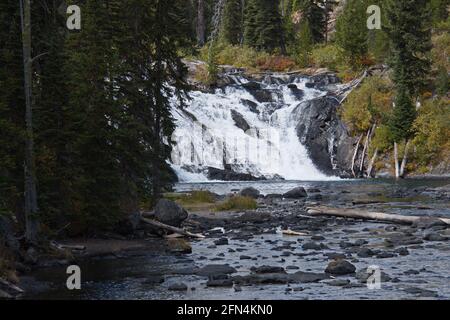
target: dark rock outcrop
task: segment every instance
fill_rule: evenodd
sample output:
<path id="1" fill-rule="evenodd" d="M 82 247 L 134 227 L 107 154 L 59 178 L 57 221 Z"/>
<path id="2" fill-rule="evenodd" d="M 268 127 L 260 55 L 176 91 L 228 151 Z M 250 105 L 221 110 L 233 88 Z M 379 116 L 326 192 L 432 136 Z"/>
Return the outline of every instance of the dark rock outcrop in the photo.
<path id="1" fill-rule="evenodd" d="M 249 92 L 258 102 L 262 103 L 269 102 L 273 102 L 272 91 L 268 90 L 262 88 L 261 84 L 251 81 L 250 82 L 240 85 Z"/>
<path id="2" fill-rule="evenodd" d="M 312 100 L 303 102 L 296 108 L 295 112 L 298 123 L 296 128 L 299 139 L 305 145 L 312 160 L 319 170 L 329 175 L 337 175 L 346 177 L 350 176 L 350 171 L 353 149 L 356 142 L 355 139 L 349 136 L 347 129 L 337 114 L 339 103 L 337 99 L 331 96 L 325 96 Z"/>
<path id="3" fill-rule="evenodd" d="M 234 181 L 252 181 L 267 180 L 263 177 L 255 177 L 250 174 L 236 172 L 231 169 L 221 169 L 210 167 L 208 167 L 207 175 L 210 180 Z"/>
<path id="4" fill-rule="evenodd" d="M 242 115 L 238 112 L 232 109 L 231 110 L 231 115 L 234 122 L 236 126 L 237 127 L 241 129 L 245 132 L 249 130 L 251 128 L 250 126 Z"/>

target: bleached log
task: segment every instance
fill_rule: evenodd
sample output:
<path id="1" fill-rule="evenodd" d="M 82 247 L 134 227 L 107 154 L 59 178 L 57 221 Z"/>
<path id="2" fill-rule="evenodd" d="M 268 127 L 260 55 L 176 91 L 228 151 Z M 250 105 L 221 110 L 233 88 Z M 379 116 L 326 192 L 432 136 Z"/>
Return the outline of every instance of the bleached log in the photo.
<path id="1" fill-rule="evenodd" d="M 163 229 L 180 234 L 185 236 L 194 238 L 203 239 L 206 237 L 200 234 L 196 234 L 192 233 L 180 228 L 175 227 L 162 223 L 158 221 L 141 217 L 141 221 L 147 224 L 149 224 L 155 227 Z"/>
<path id="2" fill-rule="evenodd" d="M 308 236 L 308 234 L 306 233 L 298 232 L 288 229 L 287 230 L 283 230 L 280 232 L 284 235 L 289 236 Z"/>
<path id="3" fill-rule="evenodd" d="M 319 207 L 315 207 L 313 208 L 308 208 L 308 214 L 312 215 L 329 216 L 333 216 L 347 218 L 359 219 L 379 221 L 385 222 L 389 222 L 401 224 L 412 224 L 417 221 L 424 217 L 416 216 L 409 216 L 393 214 L 389 214 L 378 212 L 373 212 L 364 210 L 356 209 L 341 208 Z M 438 217 L 436 218 L 450 225 L 450 219 L 446 218 Z"/>

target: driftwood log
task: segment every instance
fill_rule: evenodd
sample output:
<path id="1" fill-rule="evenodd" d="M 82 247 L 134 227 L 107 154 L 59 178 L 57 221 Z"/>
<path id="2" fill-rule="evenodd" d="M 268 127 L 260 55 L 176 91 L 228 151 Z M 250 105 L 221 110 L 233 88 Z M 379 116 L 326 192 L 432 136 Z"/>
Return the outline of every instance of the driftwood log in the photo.
<path id="1" fill-rule="evenodd" d="M 373 212 L 364 210 L 356 209 L 339 208 L 321 207 L 315 207 L 313 208 L 308 208 L 308 214 L 313 215 L 328 216 L 332 216 L 348 218 L 370 220 L 380 221 L 385 222 L 389 222 L 401 224 L 412 224 L 424 217 L 416 216 L 409 216 L 383 213 L 379 212 Z M 450 219 L 446 218 L 436 217 L 438 219 L 449 225 L 450 225 Z"/>
<path id="2" fill-rule="evenodd" d="M 195 234 L 187 231 L 183 229 L 171 226 L 152 219 L 144 218 L 146 217 L 141 217 L 141 221 L 145 223 L 153 226 L 159 228 L 173 232 L 189 237 L 201 239 L 205 238 L 206 237 L 200 234 Z"/>
<path id="3" fill-rule="evenodd" d="M 19 293 L 24 293 L 25 291 L 21 288 L 10 282 L 5 279 L 0 277 L 0 284 L 4 285 L 5 286 L 11 290 L 12 290 Z"/>

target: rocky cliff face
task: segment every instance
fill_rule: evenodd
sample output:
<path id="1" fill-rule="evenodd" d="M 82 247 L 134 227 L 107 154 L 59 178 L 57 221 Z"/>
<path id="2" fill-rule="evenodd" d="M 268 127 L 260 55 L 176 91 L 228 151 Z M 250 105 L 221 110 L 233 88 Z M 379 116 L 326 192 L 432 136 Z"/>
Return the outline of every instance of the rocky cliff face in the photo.
<path id="1" fill-rule="evenodd" d="M 335 175 L 343 177 L 349 177 L 353 150 L 355 139 L 350 137 L 345 126 L 338 116 L 337 111 L 339 104 L 335 97 L 329 96 L 325 96 L 316 99 L 304 102 L 298 106 L 296 111 L 299 120 L 296 129 L 301 143 L 305 145 L 314 164 L 323 172 L 329 175 Z"/>

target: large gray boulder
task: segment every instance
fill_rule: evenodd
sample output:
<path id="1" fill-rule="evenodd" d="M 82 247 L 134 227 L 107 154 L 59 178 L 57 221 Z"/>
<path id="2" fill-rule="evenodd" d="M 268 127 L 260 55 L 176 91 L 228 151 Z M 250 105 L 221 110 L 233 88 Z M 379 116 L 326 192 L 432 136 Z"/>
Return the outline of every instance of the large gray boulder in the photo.
<path id="1" fill-rule="evenodd" d="M 241 196 L 250 197 L 256 199 L 260 196 L 260 191 L 252 187 L 247 187 L 249 188 L 245 188 L 239 192 Z"/>
<path id="2" fill-rule="evenodd" d="M 160 199 L 157 204 L 154 211 L 156 220 L 169 225 L 177 227 L 181 226 L 182 222 L 188 218 L 188 212 L 180 206 L 174 202 L 166 199 Z"/>
<path id="3" fill-rule="evenodd" d="M 283 194 L 283 197 L 287 199 L 296 199 L 305 198 L 308 196 L 306 190 L 302 187 L 297 187 Z"/>
<path id="4" fill-rule="evenodd" d="M 318 98 L 300 103 L 293 112 L 294 117 L 297 122 L 296 130 L 301 143 L 305 146 L 314 165 L 321 171 L 329 175 L 335 175 L 347 177 L 351 175 L 350 169 L 353 151 L 356 139 L 350 136 L 346 127 L 338 115 L 339 102 L 335 97 L 329 96 L 324 96 Z"/>
<path id="5" fill-rule="evenodd" d="M 325 271 L 326 273 L 334 275 L 344 275 L 351 274 L 355 273 L 356 269 L 354 265 L 349 262 L 345 260 L 337 260 L 330 262 Z"/>

